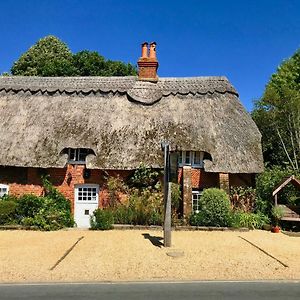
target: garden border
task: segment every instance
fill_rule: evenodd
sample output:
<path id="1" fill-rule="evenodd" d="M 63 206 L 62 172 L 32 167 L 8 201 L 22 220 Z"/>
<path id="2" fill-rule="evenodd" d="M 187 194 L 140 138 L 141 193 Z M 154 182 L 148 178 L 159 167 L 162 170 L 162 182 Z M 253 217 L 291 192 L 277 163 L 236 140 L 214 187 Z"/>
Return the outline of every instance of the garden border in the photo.
<path id="1" fill-rule="evenodd" d="M 243 228 L 221 227 L 215 227 L 195 226 L 176 226 L 171 228 L 174 231 L 224 231 L 247 232 L 251 230 L 251 229 L 247 228 Z M 120 230 L 153 230 L 162 231 L 163 227 L 161 226 L 149 225 L 150 226 L 140 225 L 117 224 L 113 224 L 113 229 Z M 11 225 L 1 225 L 0 230 L 37 230 L 44 231 L 37 228 L 39 227 L 33 226 Z M 81 228 L 74 227 L 72 228 L 63 228 L 59 230 L 70 230 L 74 229 L 78 230 Z M 86 229 L 81 229 L 84 230 Z"/>

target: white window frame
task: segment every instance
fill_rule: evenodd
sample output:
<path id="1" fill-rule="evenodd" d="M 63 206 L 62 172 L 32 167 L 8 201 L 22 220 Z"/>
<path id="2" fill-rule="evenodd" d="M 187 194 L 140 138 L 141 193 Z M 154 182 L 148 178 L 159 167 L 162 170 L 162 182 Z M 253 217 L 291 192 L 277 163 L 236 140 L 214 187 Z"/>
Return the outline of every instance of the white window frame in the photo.
<path id="1" fill-rule="evenodd" d="M 0 184 L 0 198 L 4 196 L 4 195 L 8 195 L 9 193 L 9 185 L 5 184 Z M 6 192 L 1 191 L 4 189 L 6 189 Z"/>
<path id="2" fill-rule="evenodd" d="M 88 204 L 91 203 L 98 203 L 99 199 L 99 185 L 97 184 L 82 184 L 78 185 L 75 185 L 75 199 L 76 203 Z M 95 189 L 95 198 L 93 198 L 93 195 L 83 195 L 83 193 L 85 194 L 90 192 L 90 193 L 92 192 L 87 190 L 85 191 L 81 191 L 78 189 Z M 82 192 L 82 197 L 91 197 L 91 199 L 89 201 L 88 199 L 86 200 L 80 199 L 81 197 L 80 193 Z"/>
<path id="3" fill-rule="evenodd" d="M 199 201 L 202 195 L 203 191 L 201 190 L 195 190 L 193 191 L 192 192 L 192 212 L 198 213 L 199 211 Z M 194 196 L 197 196 L 197 200 L 196 198 L 197 203 L 196 205 L 194 204 L 195 198 L 194 200 Z"/>
<path id="4" fill-rule="evenodd" d="M 203 168 L 204 162 L 203 164 L 204 152 L 202 151 L 180 151 L 179 156 L 179 163 L 178 161 L 179 167 L 186 166 L 191 166 L 195 168 Z M 195 163 L 195 154 L 196 152 L 200 152 L 200 163 Z M 190 159 L 189 163 L 186 163 L 186 153 L 189 152 L 190 154 Z"/>

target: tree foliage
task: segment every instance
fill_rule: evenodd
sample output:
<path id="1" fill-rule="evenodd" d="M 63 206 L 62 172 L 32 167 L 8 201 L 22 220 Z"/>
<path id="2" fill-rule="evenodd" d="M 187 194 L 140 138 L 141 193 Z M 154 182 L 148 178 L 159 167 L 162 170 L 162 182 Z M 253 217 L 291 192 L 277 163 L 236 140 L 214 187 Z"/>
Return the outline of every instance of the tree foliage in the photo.
<path id="1" fill-rule="evenodd" d="M 11 70 L 13 75 L 34 76 L 71 76 L 75 74 L 76 70 L 73 65 L 73 56 L 70 50 L 67 45 L 57 38 L 53 36 L 48 36 L 41 39 L 20 57 L 14 64 Z"/>
<path id="2" fill-rule="evenodd" d="M 270 80 L 267 84 L 262 98 L 255 103 L 255 108 L 252 115 L 262 134 L 262 139 L 265 162 L 270 166 L 275 165 L 288 166 L 295 170 L 299 170 L 300 162 L 300 48 L 292 57 L 282 63 L 278 68 L 276 73 L 272 75 Z"/>
<path id="3" fill-rule="evenodd" d="M 27 51 L 16 61 L 11 69 L 11 73 L 14 75 L 33 76 L 123 76 L 136 75 L 136 70 L 134 66 L 128 63 L 128 64 L 118 61 L 107 60 L 96 51 L 83 50 L 73 55 L 66 44 L 54 36 L 46 36 L 38 41 L 38 42 Z"/>

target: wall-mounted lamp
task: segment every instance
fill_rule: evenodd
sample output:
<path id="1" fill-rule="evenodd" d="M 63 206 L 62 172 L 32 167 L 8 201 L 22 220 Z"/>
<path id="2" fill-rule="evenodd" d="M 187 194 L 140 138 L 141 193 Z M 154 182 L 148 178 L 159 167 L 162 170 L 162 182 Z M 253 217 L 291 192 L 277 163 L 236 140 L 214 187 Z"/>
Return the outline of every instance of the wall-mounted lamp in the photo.
<path id="1" fill-rule="evenodd" d="M 83 172 L 83 178 L 86 179 L 90 178 L 91 176 L 91 171 L 92 170 L 88 169 L 85 168 Z"/>

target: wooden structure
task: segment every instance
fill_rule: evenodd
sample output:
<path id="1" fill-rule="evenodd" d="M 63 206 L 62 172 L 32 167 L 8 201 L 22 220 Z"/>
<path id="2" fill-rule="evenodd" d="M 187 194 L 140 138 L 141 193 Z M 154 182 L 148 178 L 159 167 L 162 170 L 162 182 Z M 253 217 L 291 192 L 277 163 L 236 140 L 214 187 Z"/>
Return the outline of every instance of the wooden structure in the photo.
<path id="1" fill-rule="evenodd" d="M 278 204 L 278 194 L 284 187 L 290 183 L 293 184 L 296 188 L 300 190 L 300 180 L 298 179 L 297 179 L 294 175 L 288 178 L 287 178 L 275 189 L 274 190 L 272 194 L 274 198 L 274 202 L 275 206 L 279 206 L 283 209 L 284 213 L 284 215 L 281 219 L 281 220 L 286 221 L 300 221 L 300 206 L 292 205 L 290 205 Z"/>

